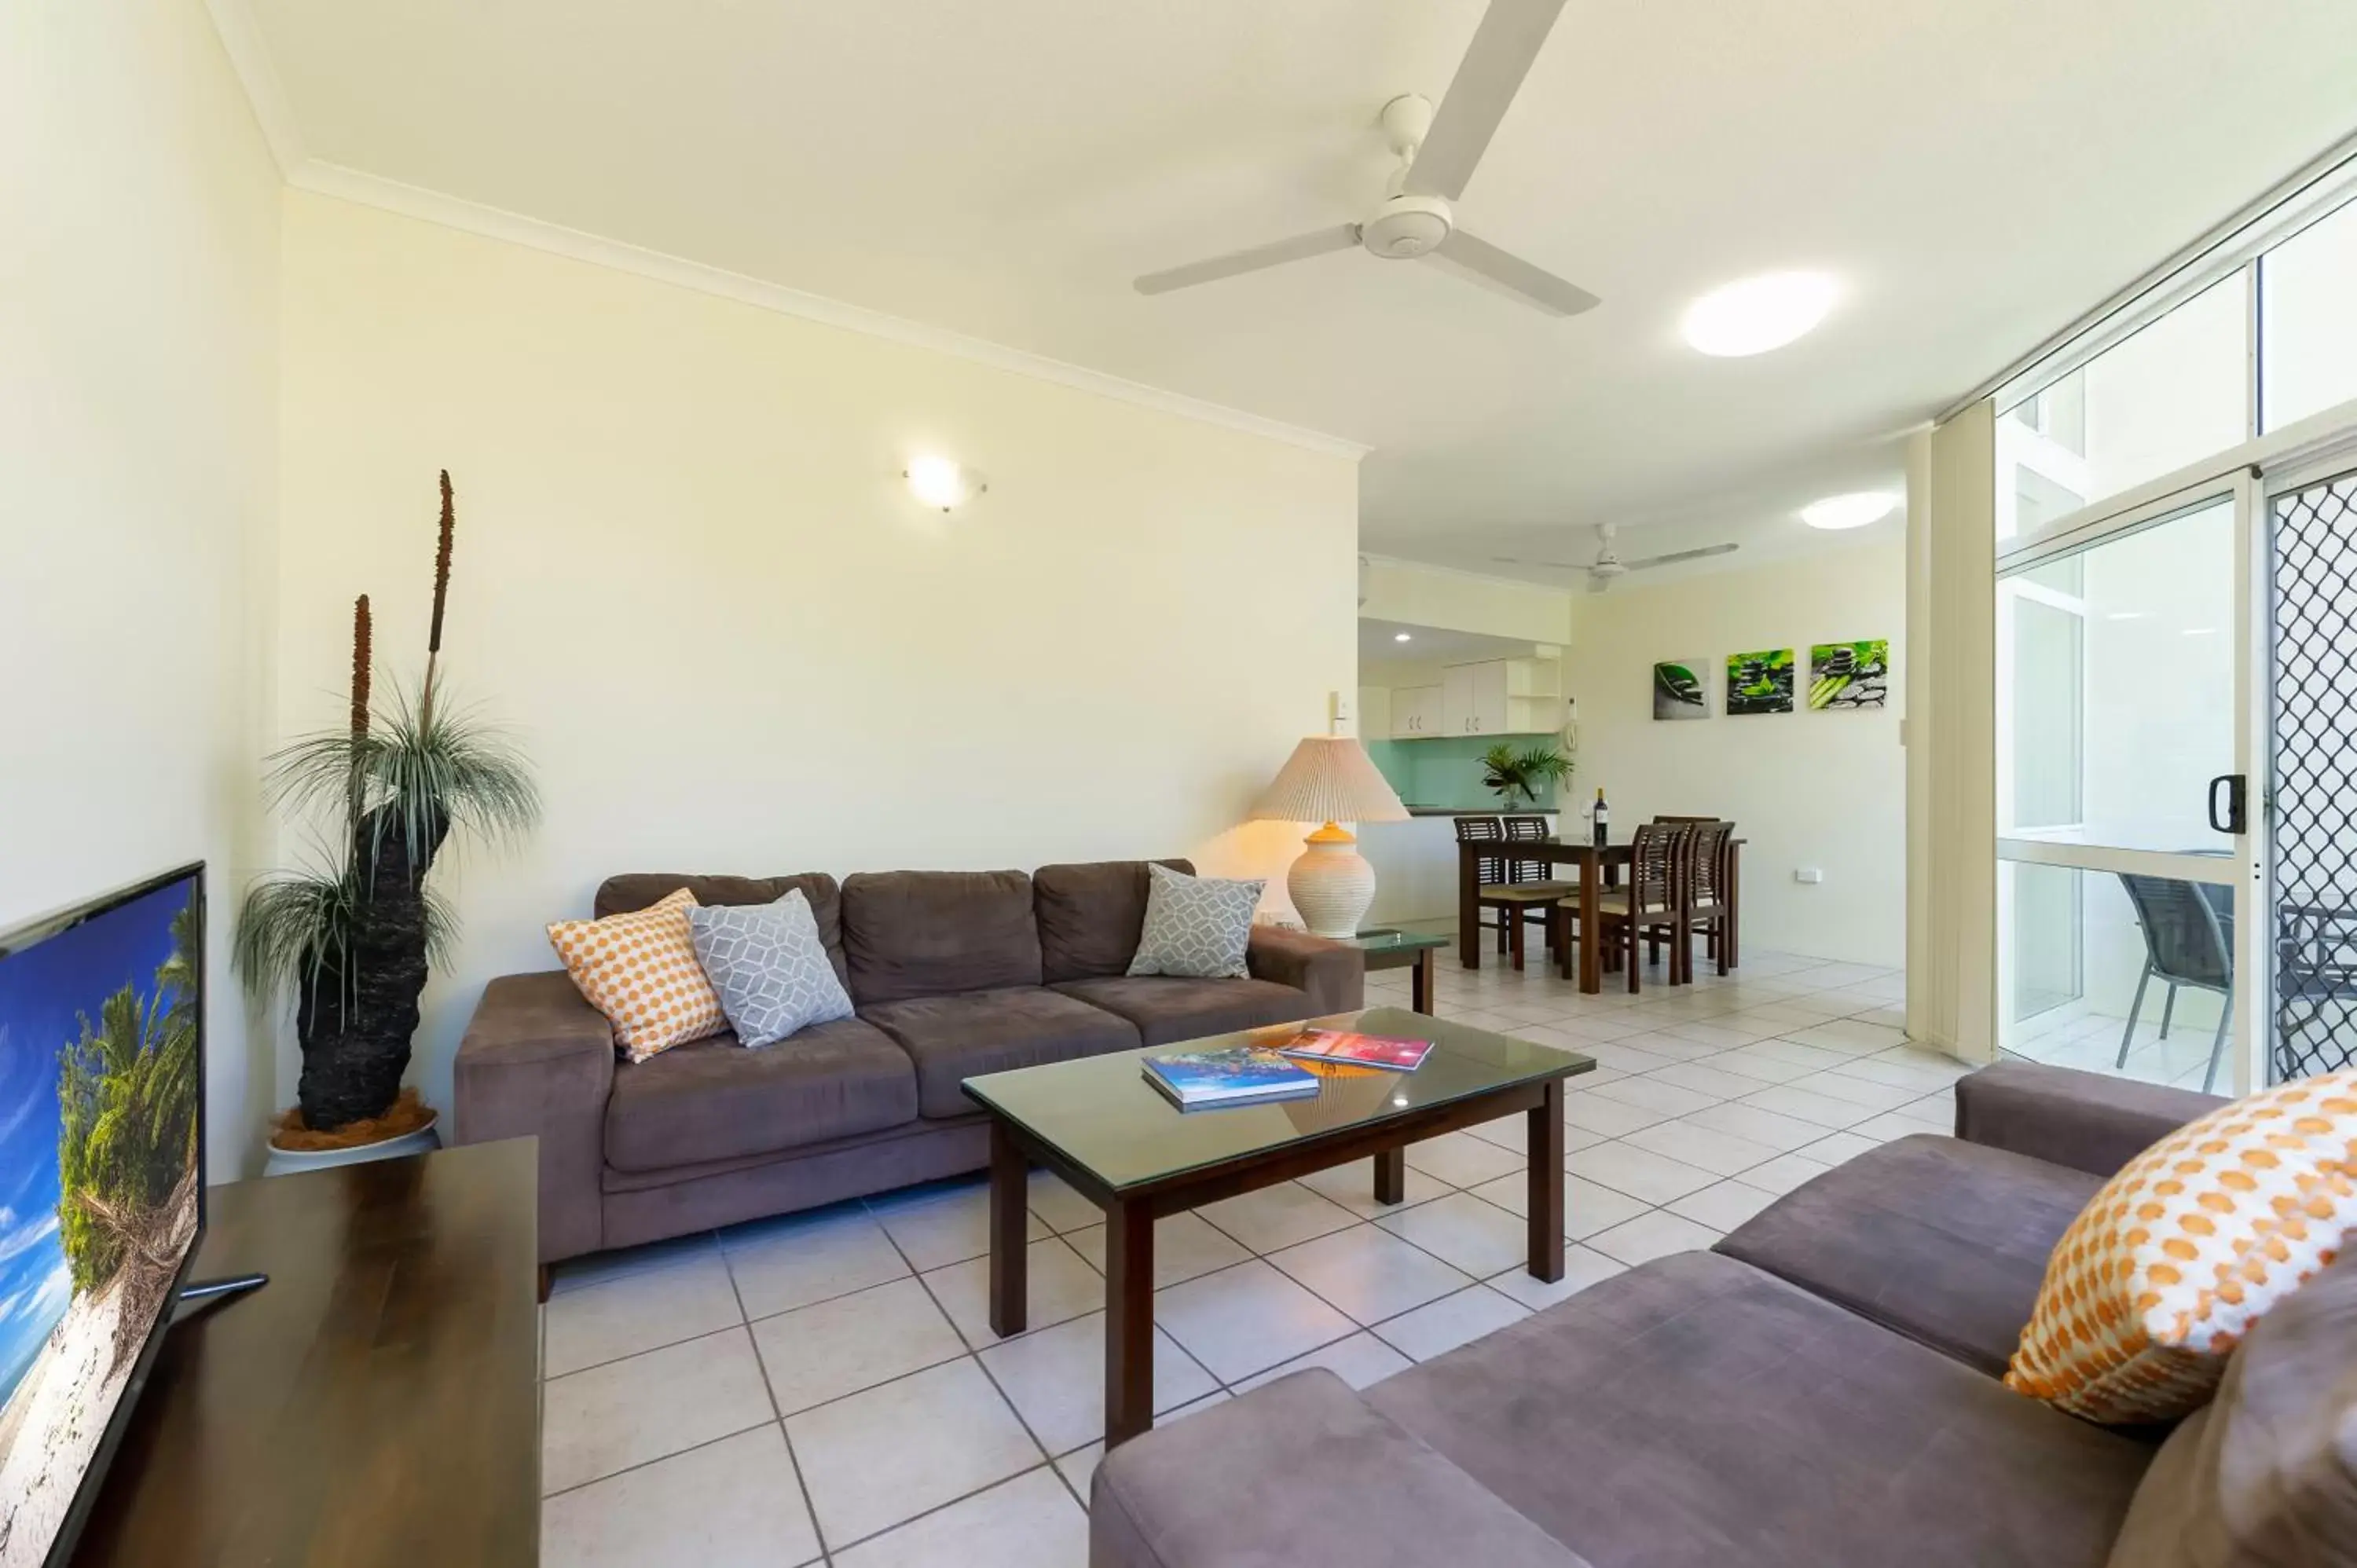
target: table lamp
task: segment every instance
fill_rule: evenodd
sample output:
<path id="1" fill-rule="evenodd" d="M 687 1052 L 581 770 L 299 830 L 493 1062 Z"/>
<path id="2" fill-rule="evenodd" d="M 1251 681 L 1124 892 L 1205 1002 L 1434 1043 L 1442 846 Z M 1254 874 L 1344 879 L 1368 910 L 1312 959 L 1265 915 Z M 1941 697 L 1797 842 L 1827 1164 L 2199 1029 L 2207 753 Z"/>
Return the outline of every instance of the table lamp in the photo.
<path id="1" fill-rule="evenodd" d="M 1314 736 L 1302 739 L 1283 768 L 1253 806 L 1250 819 L 1323 823 L 1305 839 L 1305 851 L 1291 865 L 1286 881 L 1288 894 L 1310 934 L 1330 938 L 1353 938 L 1374 894 L 1376 880 L 1372 866 L 1357 853 L 1354 834 L 1337 824 L 1342 822 L 1402 821 L 1410 814 L 1354 736 Z"/>

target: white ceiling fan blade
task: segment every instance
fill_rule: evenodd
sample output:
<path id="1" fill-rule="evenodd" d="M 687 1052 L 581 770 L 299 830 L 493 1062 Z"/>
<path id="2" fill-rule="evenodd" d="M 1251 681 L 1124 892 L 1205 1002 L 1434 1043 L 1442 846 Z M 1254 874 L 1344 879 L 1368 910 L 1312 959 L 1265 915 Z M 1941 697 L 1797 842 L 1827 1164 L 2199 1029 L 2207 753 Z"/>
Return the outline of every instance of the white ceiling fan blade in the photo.
<path id="1" fill-rule="evenodd" d="M 1591 569 L 1589 563 L 1529 559 L 1499 555 L 1491 557 L 1493 561 L 1500 564 L 1534 566 L 1551 569 L 1585 572 Z"/>
<path id="2" fill-rule="evenodd" d="M 1492 0 L 1440 104 L 1405 183 L 1406 192 L 1439 196 L 1453 201 L 1459 198 L 1563 7 L 1564 0 Z"/>
<path id="3" fill-rule="evenodd" d="M 1737 542 L 1727 542 L 1716 545 L 1671 553 L 1623 563 L 1628 570 L 1634 571 L 1735 553 L 1740 547 Z"/>
<path id="4" fill-rule="evenodd" d="M 1360 226 L 1354 222 L 1344 224 L 1141 276 L 1135 280 L 1134 288 L 1142 295 L 1157 295 L 1340 251 L 1356 248 L 1360 242 Z"/>
<path id="5" fill-rule="evenodd" d="M 1581 313 L 1601 303 L 1597 296 L 1460 229 L 1452 231 L 1426 259 L 1437 258 L 1451 263 L 1514 297 L 1556 317 Z"/>

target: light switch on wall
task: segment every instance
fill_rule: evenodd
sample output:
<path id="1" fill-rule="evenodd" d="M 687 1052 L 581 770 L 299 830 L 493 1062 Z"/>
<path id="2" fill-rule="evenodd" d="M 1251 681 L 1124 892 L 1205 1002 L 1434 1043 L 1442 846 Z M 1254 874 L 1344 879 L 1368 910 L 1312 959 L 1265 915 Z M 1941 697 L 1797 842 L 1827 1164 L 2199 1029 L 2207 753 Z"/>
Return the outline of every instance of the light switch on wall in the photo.
<path id="1" fill-rule="evenodd" d="M 1824 879 L 1822 868 L 1796 868 L 1793 874 L 1793 878 L 1796 883 L 1810 885 L 1822 884 Z"/>

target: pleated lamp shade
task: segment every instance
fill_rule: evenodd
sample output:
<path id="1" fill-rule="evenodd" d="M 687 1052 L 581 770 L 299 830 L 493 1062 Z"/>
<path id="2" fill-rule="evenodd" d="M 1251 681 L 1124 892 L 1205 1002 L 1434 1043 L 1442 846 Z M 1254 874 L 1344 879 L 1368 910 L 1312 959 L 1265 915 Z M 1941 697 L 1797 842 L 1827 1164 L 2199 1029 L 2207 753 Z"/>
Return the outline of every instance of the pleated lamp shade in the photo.
<path id="1" fill-rule="evenodd" d="M 1252 820 L 1281 820 L 1317 823 L 1346 822 L 1381 822 L 1406 820 L 1408 812 L 1357 738 L 1350 736 L 1314 736 L 1301 739 L 1286 764 L 1251 808 Z"/>

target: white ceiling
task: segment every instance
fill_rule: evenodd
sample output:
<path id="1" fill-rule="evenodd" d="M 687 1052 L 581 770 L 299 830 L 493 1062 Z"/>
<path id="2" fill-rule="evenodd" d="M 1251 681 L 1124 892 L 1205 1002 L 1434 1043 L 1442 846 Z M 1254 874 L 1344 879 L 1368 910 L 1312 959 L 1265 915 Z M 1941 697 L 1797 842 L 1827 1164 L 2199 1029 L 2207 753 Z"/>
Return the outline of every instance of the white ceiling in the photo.
<path id="1" fill-rule="evenodd" d="M 1361 678 L 1371 681 L 1384 671 L 1404 666 L 1418 667 L 1512 657 L 1530 657 L 1536 645 L 1527 640 L 1510 639 L 1489 635 L 1361 617 L 1359 623 L 1359 666 Z M 1410 641 L 1398 642 L 1397 633 L 1408 632 Z"/>
<path id="2" fill-rule="evenodd" d="M 1900 484 L 1897 436 L 2350 129 L 2357 7 L 2347 0 L 1779 0 L 1775 5 L 1570 5 L 1458 207 L 1469 229 L 1603 295 L 1601 309 L 1555 321 L 1440 272 L 1348 252 L 1150 300 L 1130 291 L 1135 274 L 1365 215 L 1390 166 L 1374 115 L 1399 91 L 1442 95 L 1484 0 L 994 0 L 988 5 L 707 0 L 414 0 L 390 5 L 214 0 L 218 11 L 246 5 L 307 156 L 934 325 L 1371 445 L 1361 491 L 1366 548 L 1511 575 L 1493 554 L 1587 554 L 1589 522 L 1619 521 L 1631 554 L 1743 536 L 1749 561 L 1808 546 L 1791 510 L 1830 490 Z M 1827 326 L 1792 348 L 1749 360 L 1707 360 L 1677 341 L 1675 317 L 1693 295 L 1733 276 L 1800 265 L 1838 274 L 1846 295 Z"/>

